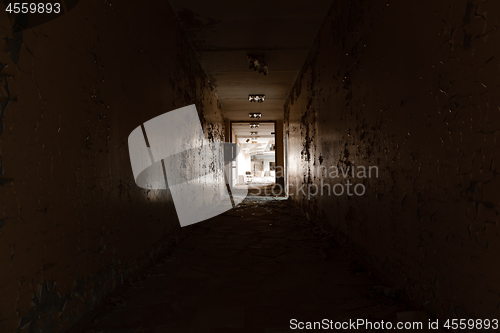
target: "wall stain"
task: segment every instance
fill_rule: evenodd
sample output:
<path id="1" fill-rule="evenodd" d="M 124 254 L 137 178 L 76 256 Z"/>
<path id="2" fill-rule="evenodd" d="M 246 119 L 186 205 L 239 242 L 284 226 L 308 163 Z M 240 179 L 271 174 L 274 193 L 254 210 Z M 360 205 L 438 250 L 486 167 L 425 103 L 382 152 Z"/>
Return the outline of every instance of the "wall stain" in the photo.
<path id="1" fill-rule="evenodd" d="M 206 139 L 215 143 L 224 141 L 223 109 L 168 3 L 151 3 L 131 12 L 132 3 L 124 2 L 81 2 L 70 20 L 56 20 L 46 25 L 14 32 L 1 31 L 5 46 L 0 74 L 0 92 L 1 120 L 5 127 L 2 136 L 2 154 L 0 158 L 3 213 L 0 222 L 0 250 L 9 252 L 0 265 L 7 268 L 2 277 L 5 282 L 0 289 L 2 300 L 0 307 L 0 332 L 64 332 L 85 319 L 93 308 L 119 287 L 151 265 L 156 258 L 175 246 L 182 235 L 169 190 L 144 190 L 135 186 L 128 156 L 127 137 L 138 124 L 176 108 L 196 104 Z M 195 165 L 215 170 L 223 163 L 221 148 L 212 161 L 197 161 Z M 153 21 L 163 28 L 157 34 L 150 31 Z M 152 48 L 161 53 L 161 57 L 148 53 Z M 126 34 L 126 39 L 115 38 L 119 34 Z M 17 167 L 5 168 L 6 162 Z"/>
<path id="2" fill-rule="evenodd" d="M 383 1 L 372 2 L 335 0 L 284 106 L 285 131 L 290 133 L 290 154 L 298 164 L 290 170 L 290 182 L 295 189 L 304 184 L 328 184 L 363 183 L 367 193 L 361 197 L 325 195 L 309 199 L 300 194 L 293 198 L 319 222 L 324 221 L 336 237 L 368 260 L 382 277 L 402 286 L 406 296 L 438 318 L 451 318 L 460 315 L 475 318 L 499 316 L 500 291 L 494 281 L 500 277 L 492 251 L 500 246 L 500 202 L 499 185 L 500 101 L 495 93 L 500 87 L 498 76 L 500 59 L 495 45 L 500 45 L 500 35 L 493 31 L 500 12 L 500 3 L 491 0 L 478 3 L 464 0 L 452 4 L 428 3 L 423 6 L 415 0 L 405 4 Z M 351 177 L 327 178 L 318 176 L 318 166 L 345 168 L 378 166 L 379 178 L 358 179 Z M 419 18 L 429 12 L 437 14 L 423 26 Z"/>

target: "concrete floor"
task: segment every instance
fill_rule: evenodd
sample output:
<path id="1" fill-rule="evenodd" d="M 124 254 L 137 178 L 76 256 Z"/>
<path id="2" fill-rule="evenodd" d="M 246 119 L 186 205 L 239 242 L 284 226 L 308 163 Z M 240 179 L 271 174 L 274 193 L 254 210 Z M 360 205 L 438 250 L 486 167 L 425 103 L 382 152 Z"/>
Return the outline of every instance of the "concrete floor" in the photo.
<path id="1" fill-rule="evenodd" d="M 186 228 L 187 235 L 172 254 L 163 258 L 143 276 L 118 295 L 114 295 L 84 332 L 88 333 L 171 332 L 221 333 L 240 332 L 284 332 L 290 330 L 290 320 L 294 318 L 300 321 L 319 321 L 323 319 L 342 320 L 363 318 L 373 320 L 395 320 L 398 313 L 410 311 L 411 307 L 402 301 L 378 293 L 380 282 L 350 256 L 330 241 L 327 234 L 308 221 L 306 216 L 287 199 L 251 195 L 235 209 L 212 219 Z"/>

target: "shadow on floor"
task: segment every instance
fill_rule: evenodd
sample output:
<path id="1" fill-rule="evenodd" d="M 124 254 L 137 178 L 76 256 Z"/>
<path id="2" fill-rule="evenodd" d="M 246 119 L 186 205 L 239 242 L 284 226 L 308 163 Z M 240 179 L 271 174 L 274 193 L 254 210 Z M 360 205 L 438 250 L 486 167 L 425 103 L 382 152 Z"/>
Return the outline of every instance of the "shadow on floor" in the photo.
<path id="1" fill-rule="evenodd" d="M 150 333 L 185 332 L 202 333 L 289 332 L 292 318 L 302 322 L 308 321 L 361 319 L 392 321 L 396 319 L 396 314 L 412 310 L 409 306 L 379 285 L 372 275 L 310 224 L 303 213 L 285 198 L 250 196 L 236 208 L 212 219 L 187 227 L 187 234 L 173 254 L 160 260 L 150 271 L 120 294 L 115 296 L 83 332 L 90 333 L 127 333 L 135 332 Z"/>

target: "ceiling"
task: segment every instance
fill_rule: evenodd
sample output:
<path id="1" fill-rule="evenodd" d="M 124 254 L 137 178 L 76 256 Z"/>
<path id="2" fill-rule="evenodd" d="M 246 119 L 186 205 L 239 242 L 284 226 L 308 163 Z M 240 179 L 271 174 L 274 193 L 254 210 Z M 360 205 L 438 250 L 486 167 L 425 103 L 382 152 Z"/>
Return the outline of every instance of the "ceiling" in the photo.
<path id="1" fill-rule="evenodd" d="M 247 120 L 249 112 L 262 112 L 262 120 L 278 120 L 283 118 L 283 107 L 286 97 L 292 86 L 331 4 L 333 0 L 312 0 L 304 1 L 282 0 L 258 0 L 247 2 L 228 0 L 170 0 L 171 5 L 176 12 L 193 43 L 202 66 L 210 78 L 210 82 L 215 88 L 224 110 L 225 117 L 231 120 Z M 270 71 L 267 75 L 249 69 L 247 55 L 255 56 L 258 60 L 266 62 Z M 248 94 L 266 94 L 264 103 L 248 102 Z"/>
<path id="2" fill-rule="evenodd" d="M 274 141 L 274 123 L 262 123 L 254 122 L 259 124 L 259 128 L 250 128 L 250 122 L 245 122 L 243 123 L 232 123 L 232 130 L 238 139 L 238 141 L 247 139 L 253 137 L 250 132 L 257 132 L 257 139 L 266 139 L 268 141 L 272 138 Z"/>

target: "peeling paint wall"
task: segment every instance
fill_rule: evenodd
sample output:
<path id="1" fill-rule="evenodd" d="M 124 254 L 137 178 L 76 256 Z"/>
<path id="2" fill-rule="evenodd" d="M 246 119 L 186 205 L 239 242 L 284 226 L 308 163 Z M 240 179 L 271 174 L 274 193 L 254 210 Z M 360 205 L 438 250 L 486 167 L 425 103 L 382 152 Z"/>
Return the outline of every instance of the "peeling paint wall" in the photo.
<path id="1" fill-rule="evenodd" d="M 431 312 L 442 317 L 459 317 L 498 318 L 500 301 L 500 241 L 499 234 L 500 190 L 500 34 L 497 28 L 500 21 L 500 1 L 388 1 L 348 1 L 336 0 L 332 7 L 303 68 L 285 104 L 285 128 L 290 134 L 289 149 L 290 181 L 295 200 L 305 207 L 321 221 L 325 222 L 381 272 L 401 286 L 409 297 Z M 378 178 L 331 176 L 317 173 L 322 165 L 330 170 L 375 166 L 379 169 Z M 352 185 L 363 184 L 367 190 L 364 195 L 326 195 L 328 186 L 347 185 L 348 180 Z M 309 197 L 296 189 L 309 184 L 325 192 Z"/>
<path id="2" fill-rule="evenodd" d="M 148 262 L 165 247 L 174 243 L 179 227 L 171 196 L 167 190 L 143 190 L 135 186 L 128 153 L 127 138 L 131 131 L 145 121 L 171 110 L 195 103 L 207 138 L 213 141 L 224 141 L 224 127 L 221 106 L 167 2 L 149 1 L 82 1 L 68 13 L 54 20 L 31 29 L 14 31 L 4 11 L 0 20 L 1 47 L 0 56 L 1 154 L 0 245 L 0 332 L 64 332 L 75 323 L 108 293 Z"/>

